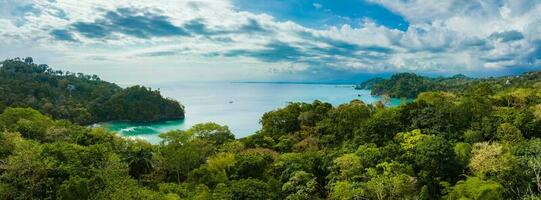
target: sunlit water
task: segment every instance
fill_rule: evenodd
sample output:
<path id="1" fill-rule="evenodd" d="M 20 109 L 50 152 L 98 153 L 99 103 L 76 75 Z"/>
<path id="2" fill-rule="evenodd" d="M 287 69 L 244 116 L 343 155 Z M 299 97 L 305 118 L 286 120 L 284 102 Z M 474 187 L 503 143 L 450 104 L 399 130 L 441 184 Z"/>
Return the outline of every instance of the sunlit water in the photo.
<path id="1" fill-rule="evenodd" d="M 159 88 L 162 95 L 178 100 L 185 106 L 186 116 L 185 120 L 177 120 L 143 124 L 122 122 L 110 122 L 99 125 L 124 136 L 142 138 L 154 143 L 159 141 L 159 133 L 177 129 L 187 129 L 196 123 L 215 122 L 222 125 L 227 125 L 237 138 L 244 137 L 252 134 L 261 128 L 259 121 L 262 115 L 266 112 L 286 106 L 288 102 L 311 102 L 318 100 L 336 105 L 349 102 L 355 99 L 359 99 L 367 103 L 373 103 L 379 100 L 379 97 L 371 96 L 369 90 L 354 90 L 352 85 L 299 84 L 255 83 L 180 83 L 167 85 L 153 85 L 152 88 Z M 396 105 L 401 104 L 399 99 L 391 99 L 390 105 Z"/>

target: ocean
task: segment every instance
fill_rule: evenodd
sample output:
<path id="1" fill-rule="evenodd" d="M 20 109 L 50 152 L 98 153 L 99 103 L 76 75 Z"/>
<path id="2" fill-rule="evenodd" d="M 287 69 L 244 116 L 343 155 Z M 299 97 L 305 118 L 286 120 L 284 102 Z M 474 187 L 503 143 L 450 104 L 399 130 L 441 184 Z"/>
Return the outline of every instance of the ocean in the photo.
<path id="1" fill-rule="evenodd" d="M 123 136 L 141 138 L 157 144 L 160 140 L 158 134 L 177 129 L 185 130 L 198 123 L 213 122 L 223 125 L 227 125 L 238 139 L 253 134 L 261 128 L 259 121 L 264 113 L 286 106 L 290 102 L 305 102 L 310 103 L 316 100 L 330 103 L 336 106 L 358 98 L 366 103 L 373 103 L 379 100 L 379 96 L 371 96 L 369 90 L 355 90 L 353 85 L 317 84 L 277 83 L 225 83 L 221 82 L 205 83 L 189 83 L 150 85 L 153 89 L 159 89 L 163 96 L 177 100 L 185 106 L 185 119 L 148 123 L 110 122 L 97 124 Z M 391 106 L 400 105 L 400 99 L 391 99 Z"/>

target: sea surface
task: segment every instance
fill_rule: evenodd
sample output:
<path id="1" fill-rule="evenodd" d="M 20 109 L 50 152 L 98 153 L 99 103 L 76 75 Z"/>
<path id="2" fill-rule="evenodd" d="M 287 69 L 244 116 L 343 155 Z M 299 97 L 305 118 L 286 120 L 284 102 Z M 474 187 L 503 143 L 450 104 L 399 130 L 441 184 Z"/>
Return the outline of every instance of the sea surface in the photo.
<path id="1" fill-rule="evenodd" d="M 227 125 L 238 139 L 253 134 L 261 128 L 259 121 L 264 113 L 286 106 L 290 102 L 305 102 L 310 103 L 316 100 L 330 103 L 336 106 L 358 98 L 366 103 L 373 103 L 381 99 L 376 96 L 371 96 L 369 90 L 355 90 L 352 85 L 271 83 L 177 83 L 172 84 L 150 85 L 155 89 L 159 89 L 164 96 L 177 100 L 185 106 L 185 119 L 150 123 L 106 122 L 97 125 L 127 137 L 143 138 L 153 143 L 160 142 L 159 134 L 168 131 L 178 129 L 185 130 L 198 123 L 213 122 L 223 125 Z M 391 99 L 391 106 L 400 105 L 400 99 Z"/>

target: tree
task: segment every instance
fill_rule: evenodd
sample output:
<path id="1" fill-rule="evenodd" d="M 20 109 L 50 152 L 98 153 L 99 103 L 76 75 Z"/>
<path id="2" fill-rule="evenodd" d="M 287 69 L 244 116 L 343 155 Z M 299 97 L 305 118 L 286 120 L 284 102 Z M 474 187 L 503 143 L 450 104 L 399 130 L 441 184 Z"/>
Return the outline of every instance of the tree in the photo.
<path id="1" fill-rule="evenodd" d="M 524 139 L 520 130 L 511 124 L 509 123 L 503 123 L 501 124 L 500 124 L 497 130 L 496 137 L 501 141 L 503 141 L 511 143 L 517 143 L 524 140 Z"/>
<path id="2" fill-rule="evenodd" d="M 400 143 L 401 147 L 405 149 L 406 150 L 411 150 L 415 149 L 415 147 L 425 140 L 430 140 L 432 136 L 421 133 L 421 129 L 416 129 L 409 132 L 402 132 L 397 134 L 394 138 L 394 140 Z"/>
<path id="3" fill-rule="evenodd" d="M 26 138 L 41 140 L 45 137 L 47 129 L 53 125 L 53 121 L 49 118 L 43 115 L 37 111 L 33 109 L 29 108 L 7 108 L 0 116 L 0 127 L 4 127 L 11 131 L 15 131 L 21 133 L 22 136 Z"/>
<path id="4" fill-rule="evenodd" d="M 211 194 L 209 189 L 206 185 L 202 184 L 198 184 L 200 185 L 197 185 L 195 190 L 195 194 L 193 198 L 195 200 L 211 200 L 212 198 L 212 194 Z"/>
<path id="5" fill-rule="evenodd" d="M 439 190 L 441 189 L 439 185 L 439 181 L 447 181 L 452 182 L 457 176 L 459 172 L 453 148 L 449 142 L 443 138 L 438 136 L 433 136 L 420 141 L 414 148 L 414 161 L 416 168 L 420 169 L 419 176 L 420 180 L 425 184 L 427 184 L 429 192 L 434 197 L 440 194 Z"/>
<path id="6" fill-rule="evenodd" d="M 145 174 L 149 174 L 153 169 L 153 165 L 152 161 L 153 157 L 152 147 L 147 143 L 143 142 L 141 143 L 137 143 L 138 146 L 133 150 L 127 153 L 125 160 L 128 164 L 129 170 L 129 174 L 140 182 L 141 180 L 141 176 Z"/>
<path id="7" fill-rule="evenodd" d="M 77 176 L 73 176 L 68 179 L 68 180 L 63 182 L 60 186 L 58 190 L 58 194 L 57 195 L 58 199 L 67 199 L 65 200 L 74 199 L 88 199 L 92 196 L 91 191 L 92 184 L 90 180 L 85 178 L 82 178 Z"/>
<path id="8" fill-rule="evenodd" d="M 357 199 L 361 197 L 362 197 L 362 189 L 359 188 L 354 184 L 348 181 L 339 181 L 333 184 L 329 195 L 329 199 L 334 200 L 346 200 Z"/>
<path id="9" fill-rule="evenodd" d="M 404 126 L 401 122 L 401 113 L 399 109 L 395 108 L 388 108 L 386 109 L 381 109 L 377 110 L 370 118 L 363 122 L 359 128 L 355 130 L 355 143 L 358 144 L 374 143 L 380 145 L 391 139 L 399 132 L 403 130 Z"/>
<path id="10" fill-rule="evenodd" d="M 212 193 L 212 199 L 217 200 L 228 200 L 232 199 L 232 195 L 230 190 L 227 185 L 223 183 L 218 183 Z"/>
<path id="11" fill-rule="evenodd" d="M 360 157 L 354 154 L 344 154 L 334 160 L 332 169 L 335 171 L 334 174 L 333 178 L 337 180 L 353 181 L 354 180 L 359 179 L 362 174 L 363 170 L 362 166 L 361 159 Z"/>
<path id="12" fill-rule="evenodd" d="M 287 153 L 280 155 L 279 159 L 274 163 L 273 168 L 273 174 L 275 174 L 280 182 L 287 182 L 293 175 L 297 171 L 304 171 L 314 175 L 319 185 L 318 188 L 324 188 L 326 181 L 325 177 L 329 174 L 329 167 L 331 164 L 331 160 L 322 152 L 304 152 L 300 153 Z"/>
<path id="13" fill-rule="evenodd" d="M 541 139 L 536 138 L 528 141 L 517 147 L 515 154 L 518 158 L 521 165 L 525 167 L 525 173 L 531 185 L 534 185 L 534 187 L 530 187 L 527 189 L 539 193 L 537 194 L 541 193 Z"/>
<path id="14" fill-rule="evenodd" d="M 481 131 L 475 130 L 468 130 L 464 132 L 464 141 L 469 143 L 471 144 L 479 142 L 482 142 L 484 138 L 483 137 L 483 133 Z"/>
<path id="15" fill-rule="evenodd" d="M 472 157 L 470 161 L 469 167 L 476 176 L 482 178 L 488 178 L 497 174 L 505 172 L 514 169 L 517 164 L 516 158 L 509 152 L 499 143 L 477 143 L 473 145 L 472 152 Z"/>
<path id="16" fill-rule="evenodd" d="M 205 123 L 203 124 L 197 124 L 191 127 L 188 131 L 196 137 L 207 140 L 211 141 L 216 145 L 221 145 L 227 142 L 234 140 L 235 138 L 227 126 L 221 126 L 215 123 Z"/>
<path id="17" fill-rule="evenodd" d="M 264 135 L 269 136 L 273 139 L 276 140 L 285 135 L 291 133 L 301 130 L 300 121 L 304 118 L 299 116 L 310 108 L 309 104 L 303 103 L 290 103 L 284 108 L 269 112 L 265 113 L 262 117 L 260 121 L 262 125 L 262 130 L 261 130 Z"/>
<path id="18" fill-rule="evenodd" d="M 53 170 L 51 161 L 42 159 L 41 155 L 42 151 L 42 147 L 37 142 L 31 141 L 24 141 L 19 143 L 12 155 L 3 162 L 0 162 L 0 168 L 2 172 L 0 176 L 0 181 L 9 193 L 2 195 L 7 197 L 7 199 L 39 199 L 43 197 L 47 197 L 49 193 L 54 193 L 53 188 L 49 187 L 54 184 L 51 179 L 48 178 L 49 173 Z"/>
<path id="19" fill-rule="evenodd" d="M 318 191 L 317 185 L 318 186 L 316 179 L 312 174 L 302 171 L 298 171 L 293 173 L 291 178 L 287 182 L 282 185 L 282 191 L 287 195 L 285 199 L 294 200 L 316 200 L 321 198 L 317 195 Z"/>
<path id="20" fill-rule="evenodd" d="M 470 144 L 468 143 L 458 143 L 454 145 L 454 150 L 457 160 L 462 167 L 467 166 L 469 162 L 470 161 L 472 148 Z"/>
<path id="21" fill-rule="evenodd" d="M 359 100 L 353 100 L 348 104 L 344 104 L 340 105 L 336 108 L 329 111 L 326 118 L 321 121 L 318 125 L 322 132 L 325 136 L 322 138 L 323 142 L 328 143 L 331 145 L 339 143 L 353 138 L 355 130 L 356 130 L 361 126 L 363 121 L 367 120 L 372 114 L 372 109 L 367 105 L 363 102 Z"/>
<path id="22" fill-rule="evenodd" d="M 365 198 L 382 200 L 387 199 L 415 199 L 416 195 L 416 191 L 415 186 L 416 182 L 415 178 L 407 174 L 412 174 L 412 170 L 410 166 L 404 165 L 396 162 L 390 163 L 385 162 L 380 164 L 375 168 L 371 168 L 367 170 L 367 175 L 370 179 L 366 182 L 360 184 L 363 189 L 363 195 Z"/>
<path id="23" fill-rule="evenodd" d="M 259 148 L 254 149 L 248 149 L 236 155 L 235 159 L 236 163 L 233 169 L 233 177 L 238 178 L 262 178 L 265 176 L 271 165 L 277 158 L 277 153 L 271 150 L 267 149 Z"/>
<path id="24" fill-rule="evenodd" d="M 231 184 L 230 189 L 234 200 L 243 200 L 268 199 L 272 196 L 270 188 L 268 184 L 260 180 L 256 179 L 248 178 L 250 179 L 243 179 L 232 181 Z"/>
<path id="25" fill-rule="evenodd" d="M 26 57 L 24 60 L 25 63 L 28 64 L 33 64 L 33 58 L 31 57 Z"/>
<path id="26" fill-rule="evenodd" d="M 177 183 L 180 184 L 183 178 L 186 177 L 191 170 L 197 167 L 203 162 L 210 152 L 211 150 L 210 144 L 206 141 L 198 139 L 194 139 L 191 133 L 184 131 L 178 130 L 159 135 L 163 140 L 160 147 L 160 159 L 164 168 L 175 175 Z"/>
<path id="27" fill-rule="evenodd" d="M 451 192 L 447 195 L 447 199 L 462 199 L 485 200 L 496 200 L 503 199 L 503 194 L 504 190 L 503 186 L 496 182 L 492 181 L 484 181 L 478 177 L 469 177 L 464 181 L 460 181 L 452 188 Z"/>

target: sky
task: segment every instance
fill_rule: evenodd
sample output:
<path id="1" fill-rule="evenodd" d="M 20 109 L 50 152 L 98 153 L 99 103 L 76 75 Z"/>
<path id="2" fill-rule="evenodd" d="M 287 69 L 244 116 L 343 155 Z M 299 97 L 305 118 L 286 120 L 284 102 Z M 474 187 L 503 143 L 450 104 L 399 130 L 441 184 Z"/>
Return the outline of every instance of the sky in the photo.
<path id="1" fill-rule="evenodd" d="M 155 83 L 185 81 L 259 81 L 352 82 L 368 77 L 401 72 L 415 72 L 423 74 L 450 75 L 461 73 L 472 76 L 486 76 L 511 74 L 538 69 L 541 65 L 541 1 L 535 0 L 178 0 L 174 1 L 144 0 L 137 1 L 125 0 L 76 1 L 70 0 L 0 0 L 0 59 L 31 56 L 38 63 L 45 63 L 56 69 L 99 75 L 103 79 L 123 84 L 138 83 Z"/>

